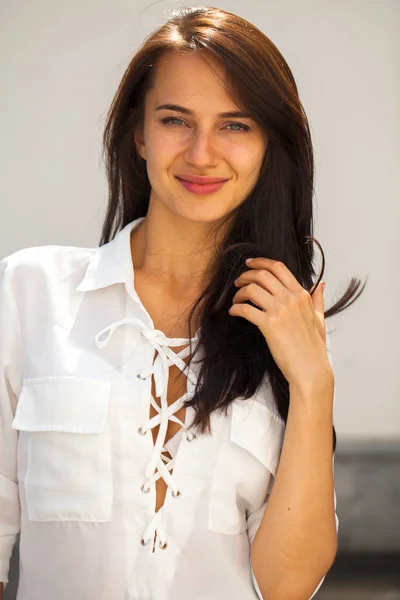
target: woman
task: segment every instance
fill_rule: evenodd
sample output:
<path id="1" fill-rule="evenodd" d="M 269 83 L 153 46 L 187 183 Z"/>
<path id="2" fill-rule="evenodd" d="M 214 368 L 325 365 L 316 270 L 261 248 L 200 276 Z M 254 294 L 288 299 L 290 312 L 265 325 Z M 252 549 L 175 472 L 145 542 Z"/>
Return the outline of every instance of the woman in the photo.
<path id="1" fill-rule="evenodd" d="M 351 305 L 360 282 L 352 281 L 344 297 L 325 312 L 320 278 L 313 284 L 312 210 L 313 156 L 308 124 L 291 71 L 273 43 L 253 25 L 235 15 L 212 7 L 182 8 L 144 42 L 126 70 L 110 110 L 104 135 L 110 198 L 99 248 L 48 246 L 20 250 L 1 262 L 1 543 L 0 580 L 8 582 L 9 559 L 17 533 L 21 531 L 19 600 L 82 599 L 147 600 L 290 598 L 313 598 L 336 555 L 338 523 L 333 482 L 333 454 L 337 443 L 333 424 L 334 378 L 324 319 Z"/>

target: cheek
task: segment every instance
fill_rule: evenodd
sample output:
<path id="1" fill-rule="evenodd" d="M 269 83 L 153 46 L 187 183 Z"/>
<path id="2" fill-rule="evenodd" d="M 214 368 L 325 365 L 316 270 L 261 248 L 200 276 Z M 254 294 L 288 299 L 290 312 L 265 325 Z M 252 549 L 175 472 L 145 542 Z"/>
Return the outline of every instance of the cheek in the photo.
<path id="1" fill-rule="evenodd" d="M 255 142 L 254 144 L 242 144 L 232 145 L 226 148 L 226 157 L 234 167 L 238 174 L 245 178 L 254 175 L 256 177 L 260 168 L 264 154 L 264 148 Z"/>
<path id="2" fill-rule="evenodd" d="M 148 157 L 149 164 L 147 168 L 151 168 L 154 173 L 157 169 L 161 177 L 163 171 L 165 172 L 173 163 L 176 158 L 180 156 L 185 147 L 185 141 L 182 136 L 172 135 L 167 133 L 158 132 L 150 141 L 148 146 L 151 150 Z"/>
<path id="3" fill-rule="evenodd" d="M 160 175 L 168 164 L 171 154 L 171 146 L 166 136 L 157 135 L 150 135 L 147 140 L 146 144 L 147 152 L 147 170 L 150 181 L 154 178 L 160 177 Z"/>
<path id="4" fill-rule="evenodd" d="M 158 152 L 155 150 L 148 155 L 146 165 L 147 173 L 151 187 L 155 191 L 160 195 L 164 194 L 166 190 L 170 190 L 171 184 L 170 177 L 173 169 L 171 166 L 174 162 L 174 154 L 171 153 L 171 148 L 166 147 L 158 142 L 157 146 L 152 146 L 152 148 L 159 148 Z"/>
<path id="5" fill-rule="evenodd" d="M 238 177 L 246 186 L 251 185 L 256 181 L 259 175 L 262 161 L 262 157 L 256 156 L 255 157 L 254 153 L 247 155 L 242 155 L 236 164 L 238 169 L 236 169 Z"/>

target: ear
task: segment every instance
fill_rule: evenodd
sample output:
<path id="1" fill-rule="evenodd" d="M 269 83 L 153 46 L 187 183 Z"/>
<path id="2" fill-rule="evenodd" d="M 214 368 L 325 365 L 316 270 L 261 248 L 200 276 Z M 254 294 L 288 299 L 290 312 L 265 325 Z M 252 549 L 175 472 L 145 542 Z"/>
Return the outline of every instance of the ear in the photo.
<path id="1" fill-rule="evenodd" d="M 146 150 L 144 140 L 143 128 L 138 128 L 140 129 L 137 129 L 134 135 L 134 142 L 136 146 L 137 151 L 141 157 L 145 160 L 147 159 L 146 154 Z"/>

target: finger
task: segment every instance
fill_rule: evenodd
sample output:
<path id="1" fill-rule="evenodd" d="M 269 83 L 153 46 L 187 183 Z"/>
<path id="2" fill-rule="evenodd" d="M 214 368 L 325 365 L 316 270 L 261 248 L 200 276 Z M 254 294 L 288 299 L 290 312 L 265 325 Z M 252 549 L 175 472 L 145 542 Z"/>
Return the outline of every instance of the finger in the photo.
<path id="1" fill-rule="evenodd" d="M 271 307 L 274 300 L 270 293 L 261 287 L 256 283 L 253 282 L 240 289 L 235 295 L 232 300 L 233 304 L 239 304 L 250 300 L 262 310 L 266 311 Z"/>
<path id="2" fill-rule="evenodd" d="M 271 272 L 263 268 L 264 269 L 251 269 L 241 274 L 235 282 L 235 285 L 240 288 L 254 282 L 273 296 L 277 296 L 288 291 L 278 278 Z"/>
<path id="3" fill-rule="evenodd" d="M 262 325 L 265 318 L 265 314 L 259 309 L 254 307 L 249 304 L 233 304 L 228 312 L 232 316 L 236 316 L 244 318 L 255 325 L 260 328 Z"/>
<path id="4" fill-rule="evenodd" d="M 302 286 L 293 274 L 283 262 L 264 257 L 259 257 L 249 260 L 251 261 L 246 260 L 246 265 L 252 269 L 264 269 L 270 272 L 288 289 L 294 292 L 299 292 Z"/>

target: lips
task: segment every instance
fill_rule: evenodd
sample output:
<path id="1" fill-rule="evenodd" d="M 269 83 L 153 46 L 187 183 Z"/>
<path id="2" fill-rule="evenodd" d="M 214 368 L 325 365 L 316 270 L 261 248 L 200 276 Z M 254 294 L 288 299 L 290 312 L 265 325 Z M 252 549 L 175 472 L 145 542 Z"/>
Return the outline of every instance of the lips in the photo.
<path id="1" fill-rule="evenodd" d="M 200 185 L 204 185 L 223 182 L 227 180 L 226 178 L 208 177 L 203 177 L 187 175 L 186 174 L 181 176 L 177 176 L 177 178 L 186 181 Z"/>
<path id="2" fill-rule="evenodd" d="M 227 180 L 223 180 L 216 183 L 210 183 L 204 184 L 206 183 L 199 184 L 187 181 L 178 177 L 177 179 L 183 187 L 184 187 L 190 192 L 196 194 L 204 195 L 211 194 L 217 191 L 225 184 Z"/>

